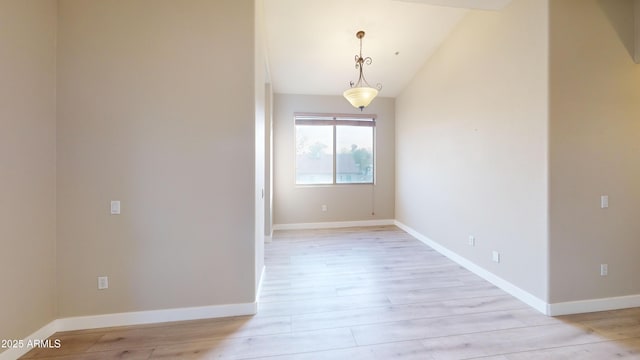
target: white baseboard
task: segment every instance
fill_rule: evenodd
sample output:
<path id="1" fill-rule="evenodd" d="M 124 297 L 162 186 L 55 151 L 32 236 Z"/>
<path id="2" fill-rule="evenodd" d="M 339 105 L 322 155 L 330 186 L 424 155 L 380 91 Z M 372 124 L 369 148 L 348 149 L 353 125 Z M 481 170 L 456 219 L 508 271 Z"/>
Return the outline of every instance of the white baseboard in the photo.
<path id="1" fill-rule="evenodd" d="M 57 320 L 59 331 L 67 331 L 122 326 L 192 320 L 247 315 L 254 315 L 257 311 L 257 303 L 247 303 L 219 305 L 196 307 L 180 308 L 133 312 L 63 318 Z"/>
<path id="2" fill-rule="evenodd" d="M 555 303 L 548 304 L 548 315 L 555 316 L 602 311 L 615 310 L 636 307 L 640 307 L 640 295 L 628 295 L 630 296 L 625 296 L 586 300 Z"/>
<path id="3" fill-rule="evenodd" d="M 391 219 L 381 219 L 379 220 L 346 221 L 342 222 L 327 222 L 305 223 L 283 224 L 274 224 L 273 227 L 274 230 L 296 230 L 319 229 L 345 228 L 352 227 L 382 226 L 394 225 L 395 221 Z"/>
<path id="4" fill-rule="evenodd" d="M 28 352 L 33 349 L 26 346 L 29 340 L 42 340 L 46 339 L 55 333 L 59 331 L 58 324 L 58 320 L 55 320 L 44 326 L 35 332 L 23 339 L 25 345 L 21 348 L 16 348 L 8 349 L 1 353 L 0 354 L 0 360 L 15 360 L 22 356 Z"/>
<path id="5" fill-rule="evenodd" d="M 524 290 L 494 274 L 452 251 L 425 236 L 408 226 L 396 220 L 394 224 L 443 255 L 462 266 L 520 300 L 543 314 L 548 315 L 548 304 L 544 301 Z"/>

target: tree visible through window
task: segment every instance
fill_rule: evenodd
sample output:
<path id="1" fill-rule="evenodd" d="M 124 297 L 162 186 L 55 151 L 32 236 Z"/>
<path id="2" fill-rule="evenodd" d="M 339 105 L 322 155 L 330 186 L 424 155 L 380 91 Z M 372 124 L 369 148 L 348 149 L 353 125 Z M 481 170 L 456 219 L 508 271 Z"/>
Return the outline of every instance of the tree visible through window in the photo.
<path id="1" fill-rule="evenodd" d="M 296 184 L 303 185 L 350 184 L 372 184 L 374 180 L 374 157 L 375 115 L 343 115 L 339 116 L 308 114 L 295 114 L 296 136 Z"/>

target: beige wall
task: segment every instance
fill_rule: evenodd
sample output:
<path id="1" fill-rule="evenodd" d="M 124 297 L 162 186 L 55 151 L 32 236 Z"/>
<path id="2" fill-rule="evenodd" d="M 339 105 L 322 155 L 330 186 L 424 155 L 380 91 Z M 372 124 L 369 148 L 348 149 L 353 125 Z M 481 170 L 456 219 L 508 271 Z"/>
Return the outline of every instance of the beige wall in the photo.
<path id="1" fill-rule="evenodd" d="M 377 114 L 376 135 L 376 185 L 347 185 L 310 187 L 295 185 L 295 135 L 294 112 L 345 113 L 361 113 L 358 109 L 353 108 L 342 96 L 324 96 L 276 94 L 274 98 L 274 215 L 273 220 L 274 224 L 285 224 L 386 219 L 394 219 L 394 150 L 395 146 L 394 115 L 394 98 L 376 98 L 364 113 Z M 328 206 L 328 212 L 322 212 L 320 208 L 324 203 Z M 376 215 L 371 215 L 373 209 Z"/>
<path id="2" fill-rule="evenodd" d="M 551 303 L 635 294 L 640 294 L 640 283 L 636 280 L 640 270 L 638 237 L 640 226 L 637 216 L 640 212 L 640 65 L 635 64 L 632 57 L 633 25 L 633 9 L 631 0 L 608 1 L 588 0 L 552 0 L 550 8 L 550 155 L 550 267 L 551 271 L 550 290 Z M 604 210 L 600 208 L 600 195 L 609 195 L 610 207 Z M 609 276 L 600 277 L 600 263 L 609 264 Z"/>
<path id="3" fill-rule="evenodd" d="M 396 190 L 396 219 L 445 247 L 544 301 L 547 297 L 547 141 L 548 2 L 540 0 L 515 0 L 501 12 L 471 11 L 397 99 L 396 104 Z M 500 251 L 501 263 L 491 262 L 492 250 Z M 476 236 L 476 247 L 468 246 L 469 235 Z"/>
<path id="4" fill-rule="evenodd" d="M 254 104 L 257 86 L 254 77 L 254 1 L 166 0 L 59 0 L 58 97 L 57 250 L 59 317 L 183 307 L 254 302 L 255 296 L 256 183 L 255 176 L 256 110 Z M 110 289 L 102 291 L 95 289 L 98 275 L 110 276 Z M 109 200 L 122 201 L 122 215 L 114 216 L 109 214 Z"/>
<path id="5" fill-rule="evenodd" d="M 0 0 L 0 116 L 0 272 L 3 281 L 0 287 L 0 339 L 21 339 L 53 320 L 55 316 L 55 250 L 56 212 L 55 175 L 56 171 L 55 118 L 55 76 L 56 2 L 45 0 Z"/>

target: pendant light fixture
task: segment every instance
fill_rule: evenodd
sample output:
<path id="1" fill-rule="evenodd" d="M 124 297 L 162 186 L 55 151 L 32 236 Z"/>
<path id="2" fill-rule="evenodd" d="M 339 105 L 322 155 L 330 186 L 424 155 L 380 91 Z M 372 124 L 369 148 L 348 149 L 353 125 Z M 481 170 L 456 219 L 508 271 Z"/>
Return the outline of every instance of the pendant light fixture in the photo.
<path id="1" fill-rule="evenodd" d="M 355 84 L 352 80 L 350 83 L 350 88 L 344 91 L 343 95 L 355 108 L 359 108 L 361 111 L 370 104 L 373 99 L 377 96 L 378 92 L 382 87 L 379 83 L 375 87 L 371 87 L 366 80 L 363 73 L 363 68 L 364 64 L 369 65 L 372 63 L 371 57 L 362 58 L 362 39 L 365 35 L 365 31 L 357 31 L 356 36 L 360 41 L 360 51 L 359 55 L 355 55 L 355 66 L 359 71 L 359 78 Z"/>

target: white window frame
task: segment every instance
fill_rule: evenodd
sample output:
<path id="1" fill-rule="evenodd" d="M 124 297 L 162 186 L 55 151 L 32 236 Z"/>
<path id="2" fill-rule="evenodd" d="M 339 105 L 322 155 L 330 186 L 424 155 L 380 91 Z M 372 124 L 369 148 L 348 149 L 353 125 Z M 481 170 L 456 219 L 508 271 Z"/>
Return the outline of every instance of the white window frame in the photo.
<path id="1" fill-rule="evenodd" d="M 376 144 L 376 123 L 377 115 L 373 114 L 339 114 L 317 113 L 311 113 L 295 112 L 294 117 L 294 185 L 301 187 L 315 187 L 338 186 L 365 185 L 375 185 L 376 181 L 376 155 L 377 151 Z M 296 125 L 302 125 L 333 126 L 333 136 L 332 140 L 333 146 L 333 158 L 332 183 L 304 184 L 298 184 L 297 179 L 297 163 L 295 146 L 297 137 Z M 336 136 L 338 126 L 363 126 L 372 128 L 372 155 L 373 173 L 371 182 L 359 182 L 337 183 L 337 140 Z"/>

